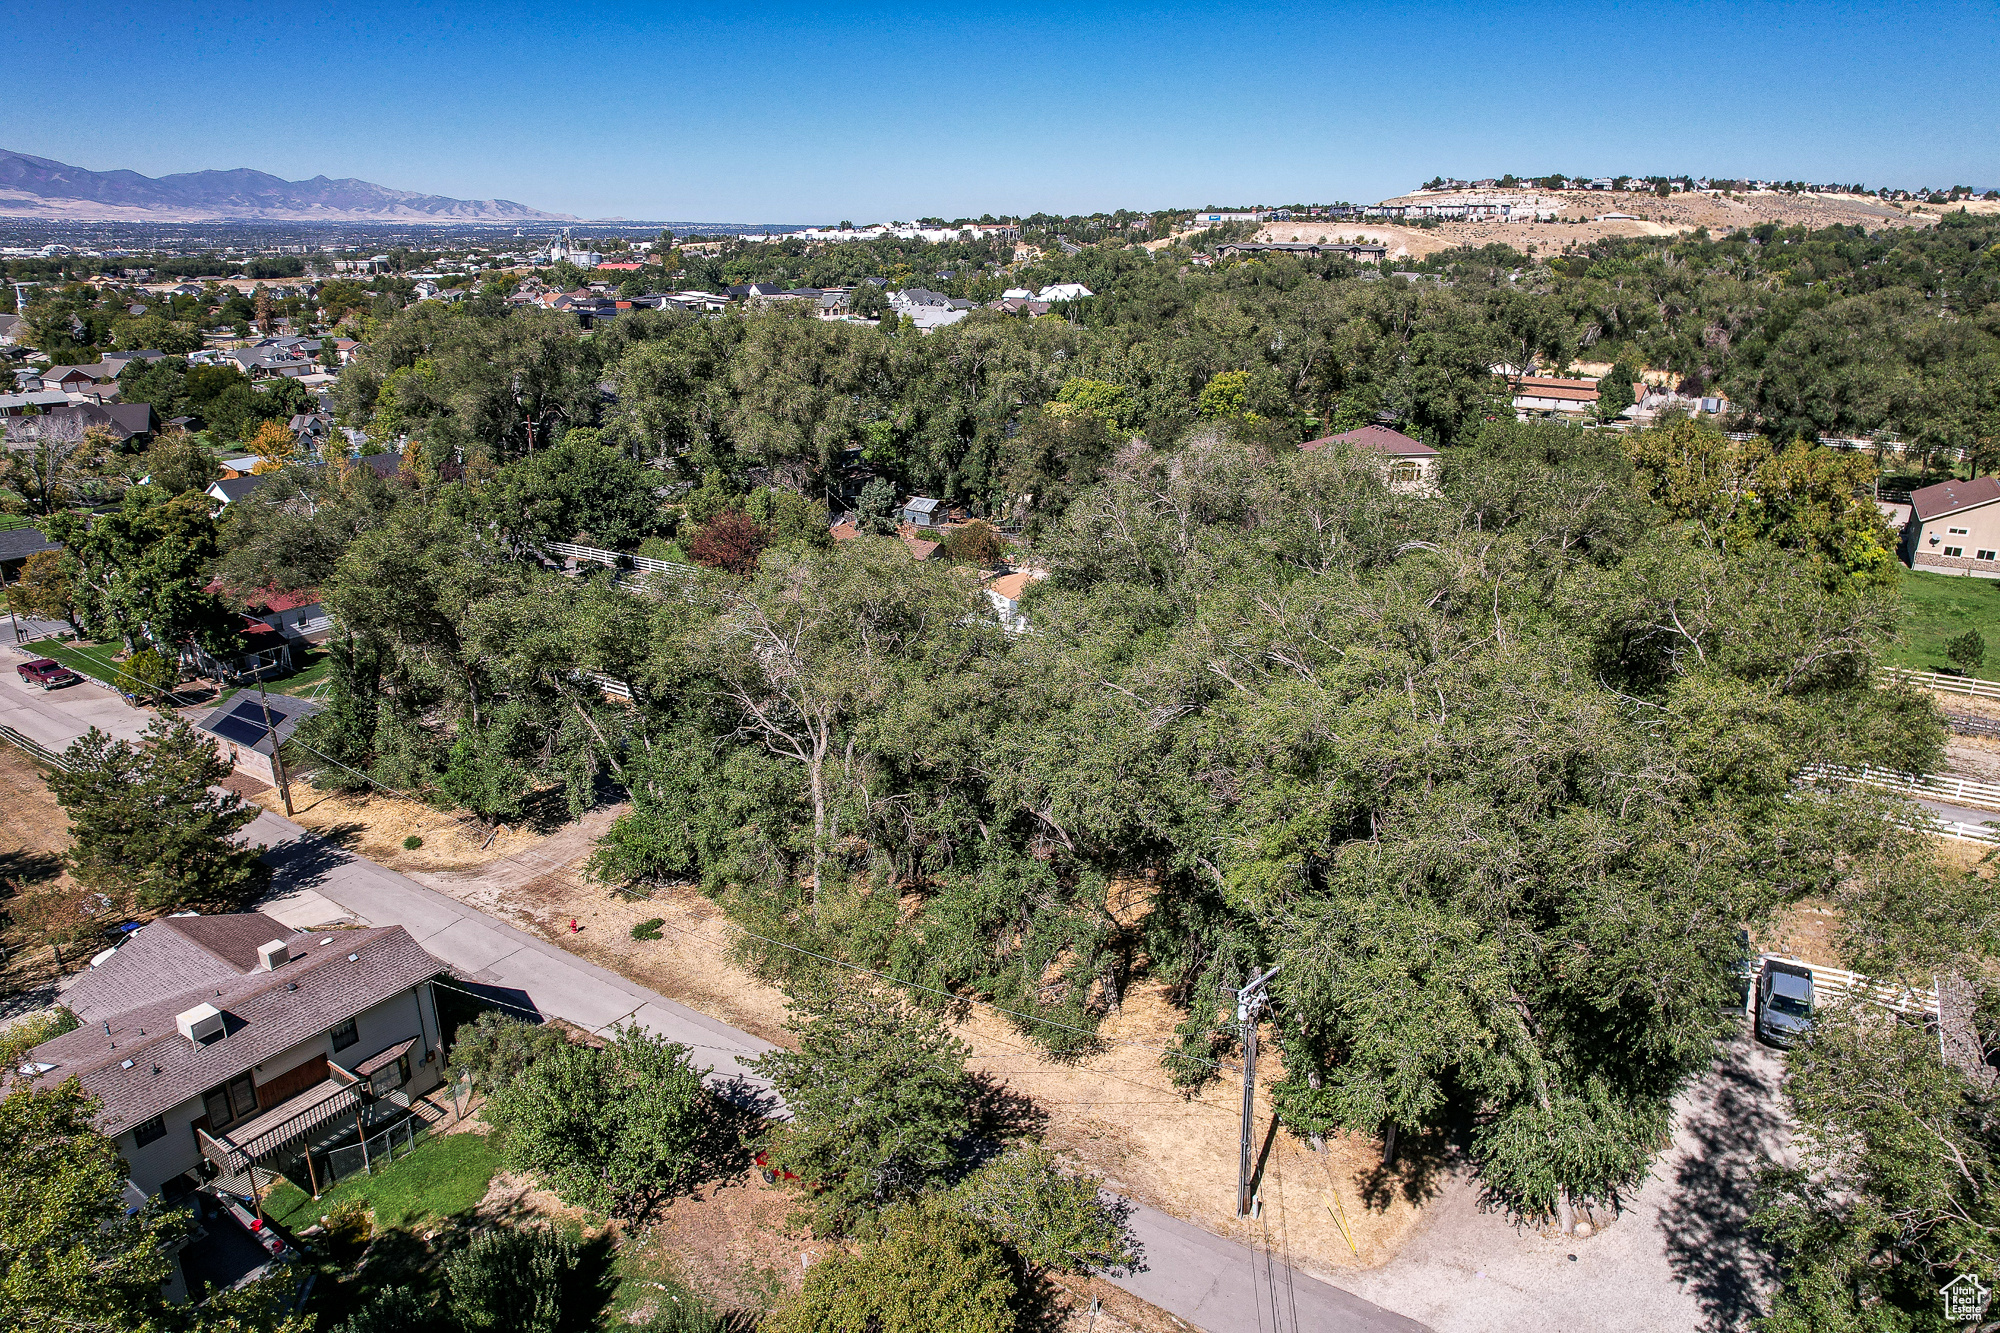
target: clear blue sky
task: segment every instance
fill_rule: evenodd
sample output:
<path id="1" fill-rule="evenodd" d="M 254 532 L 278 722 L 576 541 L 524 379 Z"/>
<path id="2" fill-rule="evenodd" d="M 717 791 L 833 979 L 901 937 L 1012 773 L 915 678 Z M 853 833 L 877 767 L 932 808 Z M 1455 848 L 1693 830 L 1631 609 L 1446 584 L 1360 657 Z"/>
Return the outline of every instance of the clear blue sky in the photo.
<path id="1" fill-rule="evenodd" d="M 322 174 L 459 197 L 501 197 L 585 217 L 808 222 L 1306 200 L 1373 201 L 1440 174 L 1679 172 L 1917 185 L 2000 185 L 2000 4 L 1990 0 L 1860 4 L 1191 3 L 1176 7 L 983 0 L 678 5 L 243 3 L 125 5 L 27 4 L 14 8 L 0 146 L 103 170 L 176 171 L 245 165 L 295 179 Z"/>

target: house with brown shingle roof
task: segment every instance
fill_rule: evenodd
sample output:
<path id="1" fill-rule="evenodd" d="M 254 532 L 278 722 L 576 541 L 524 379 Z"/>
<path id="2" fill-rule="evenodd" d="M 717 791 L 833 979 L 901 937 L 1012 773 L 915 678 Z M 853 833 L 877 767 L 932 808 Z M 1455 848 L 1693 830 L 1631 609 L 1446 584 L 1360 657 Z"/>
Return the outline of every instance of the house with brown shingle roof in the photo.
<path id="1" fill-rule="evenodd" d="M 1990 475 L 1966 481 L 1952 480 L 1919 489 L 1911 494 L 1911 513 L 1903 528 L 1899 555 L 1913 570 L 1956 575 L 1989 575 L 2000 571 L 2000 478 Z"/>
<path id="2" fill-rule="evenodd" d="M 137 1194 L 181 1196 L 210 1178 L 246 1178 L 252 1166 L 292 1177 L 309 1189 L 324 1172 L 325 1152 L 409 1114 L 410 1100 L 435 1086 L 444 1055 L 431 983 L 448 971 L 401 927 L 296 931 L 262 913 L 164 917 L 139 928 L 69 984 L 62 1000 L 82 1025 L 29 1050 L 18 1072 L 45 1088 L 73 1079 L 100 1102 L 97 1127 L 114 1141 Z"/>
<path id="3" fill-rule="evenodd" d="M 1438 450 L 1384 425 L 1372 423 L 1344 433 L 1306 442 L 1300 446 L 1302 451 L 1315 452 L 1332 447 L 1347 446 L 1370 460 L 1392 491 L 1430 493 L 1436 490 L 1441 458 Z"/>

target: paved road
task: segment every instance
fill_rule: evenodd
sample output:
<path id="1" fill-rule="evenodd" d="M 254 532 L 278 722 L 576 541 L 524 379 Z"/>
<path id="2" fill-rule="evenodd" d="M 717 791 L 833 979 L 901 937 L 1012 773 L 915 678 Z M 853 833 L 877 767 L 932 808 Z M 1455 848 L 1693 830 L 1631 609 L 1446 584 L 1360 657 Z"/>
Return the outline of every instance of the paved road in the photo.
<path id="1" fill-rule="evenodd" d="M 626 1020 L 694 1048 L 696 1062 L 712 1067 L 708 1082 L 733 1099 L 783 1113 L 765 1082 L 741 1064 L 772 1046 L 378 865 L 326 842 L 291 821 L 266 810 L 243 833 L 246 840 L 263 843 L 278 874 L 273 896 L 262 907 L 293 926 L 324 924 L 343 914 L 368 924 L 401 924 L 434 956 L 480 984 L 524 992 L 538 1012 L 596 1030 Z M 1134 1205 L 1130 1222 L 1147 1255 L 1145 1272 L 1110 1279 L 1143 1299 L 1211 1333 L 1304 1333 L 1426 1333 L 1424 1327 L 1178 1219 Z M 0 721 L 57 750 L 93 725 L 119 736 L 137 736 L 152 715 L 91 684 L 46 693 L 20 684 L 10 671 L 0 683 Z"/>
<path id="2" fill-rule="evenodd" d="M 1382 1308 L 1304 1273 L 1291 1271 L 1260 1253 L 1171 1216 L 1134 1204 L 1127 1220 L 1144 1253 L 1145 1272 L 1107 1279 L 1147 1301 L 1213 1333 L 1311 1333 L 1318 1330 L 1340 1330 L 1355 1333 L 1428 1333 L 1427 1326 Z"/>
<path id="3" fill-rule="evenodd" d="M 1926 797 L 1914 798 L 1916 804 L 1923 806 L 1944 819 L 1980 826 L 1990 821 L 2000 821 L 2000 811 L 1988 808 L 1952 804 Z"/>

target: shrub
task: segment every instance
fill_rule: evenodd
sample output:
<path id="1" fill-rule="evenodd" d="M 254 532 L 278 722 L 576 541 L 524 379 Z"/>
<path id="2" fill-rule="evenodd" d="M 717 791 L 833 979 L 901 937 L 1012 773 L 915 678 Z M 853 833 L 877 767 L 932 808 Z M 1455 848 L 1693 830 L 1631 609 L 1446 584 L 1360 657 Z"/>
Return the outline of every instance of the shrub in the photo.
<path id="1" fill-rule="evenodd" d="M 755 567 L 758 557 L 768 543 L 768 534 L 741 510 L 731 509 L 717 515 L 700 529 L 688 544 L 688 553 L 698 564 L 740 575 L 745 574 Z"/>
<path id="2" fill-rule="evenodd" d="M 810 1268 L 801 1289 L 781 1302 L 761 1327 L 764 1333 L 843 1333 L 864 1329 L 877 1333 L 1010 1333 L 1021 1325 L 1015 1310 L 1021 1296 L 1005 1249 L 985 1225 L 930 1199 L 921 1206 L 901 1206 L 884 1217 L 883 1235 L 852 1254 L 834 1254 Z"/>
<path id="3" fill-rule="evenodd" d="M 512 1229 L 500 1229 L 480 1235 L 444 1266 L 447 1306 L 458 1327 L 466 1333 L 555 1333 L 562 1325 L 566 1295 L 577 1280 L 582 1255 L 575 1239 L 543 1225 Z"/>
<path id="4" fill-rule="evenodd" d="M 990 565 L 998 561 L 1005 551 L 1006 544 L 1000 533 L 990 524 L 983 520 L 975 519 L 954 529 L 946 537 L 944 544 L 946 554 L 951 560 L 978 565 Z"/>
<path id="5" fill-rule="evenodd" d="M 468 1074 L 478 1089 L 489 1097 L 499 1094 L 533 1063 L 567 1046 L 567 1039 L 558 1028 L 532 1023 L 489 1009 L 472 1022 L 461 1025 L 450 1050 L 446 1075 L 449 1081 Z"/>
<path id="6" fill-rule="evenodd" d="M 1975 629 L 1969 629 L 1963 634 L 1951 640 L 1946 647 L 1946 655 L 1961 671 L 1969 673 L 1983 666 L 1985 651 L 1983 636 Z"/>
<path id="7" fill-rule="evenodd" d="M 645 941 L 662 939 L 662 928 L 665 919 L 656 917 L 634 925 L 631 930 L 631 939 Z"/>
<path id="8" fill-rule="evenodd" d="M 535 1171 L 567 1204 L 628 1218 L 640 1216 L 684 1186 L 695 1172 L 710 1122 L 700 1078 L 689 1058 L 689 1048 L 622 1025 L 608 1049 L 565 1043 L 530 1064 L 489 1102 L 486 1119 L 504 1131 L 506 1158 L 511 1169 Z"/>
<path id="9" fill-rule="evenodd" d="M 413 834 L 406 837 L 402 843 L 403 849 L 413 851 L 423 847 L 423 840 L 419 835 Z"/>

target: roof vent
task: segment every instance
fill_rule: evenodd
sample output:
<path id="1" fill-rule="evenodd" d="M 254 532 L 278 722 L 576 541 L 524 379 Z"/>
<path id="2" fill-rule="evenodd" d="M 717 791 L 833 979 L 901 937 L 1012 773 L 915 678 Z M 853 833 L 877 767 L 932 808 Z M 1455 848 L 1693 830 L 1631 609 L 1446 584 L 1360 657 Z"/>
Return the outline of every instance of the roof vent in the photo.
<path id="1" fill-rule="evenodd" d="M 220 1010 L 208 1003 L 203 1003 L 177 1015 L 176 1023 L 181 1034 L 197 1046 L 206 1046 L 222 1038 L 225 1034 L 224 1018 Z"/>
<path id="2" fill-rule="evenodd" d="M 289 961 L 289 946 L 283 941 L 273 940 L 258 947 L 259 970 L 272 971 Z"/>

